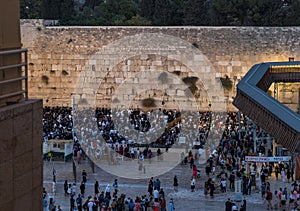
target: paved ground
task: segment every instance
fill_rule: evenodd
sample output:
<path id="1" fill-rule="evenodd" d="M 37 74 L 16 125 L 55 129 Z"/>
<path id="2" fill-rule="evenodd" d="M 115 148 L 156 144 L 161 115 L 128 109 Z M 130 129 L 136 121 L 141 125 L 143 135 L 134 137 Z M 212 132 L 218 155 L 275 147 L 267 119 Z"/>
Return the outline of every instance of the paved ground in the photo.
<path id="1" fill-rule="evenodd" d="M 213 199 L 204 196 L 203 185 L 207 177 L 202 174 L 202 177 L 196 181 L 196 192 L 190 192 L 190 186 L 191 170 L 188 165 L 177 165 L 176 167 L 170 170 L 170 171 L 159 176 L 155 176 L 154 179 L 159 178 L 167 196 L 167 202 L 171 197 L 175 200 L 176 210 L 183 211 L 190 211 L 195 210 L 202 211 L 218 211 L 225 210 L 224 204 L 228 197 L 235 199 L 235 193 L 230 191 L 226 193 L 217 193 Z M 92 195 L 94 191 L 94 181 L 99 180 L 101 191 L 104 190 L 107 184 L 111 184 L 116 177 L 119 182 L 120 193 L 126 193 L 127 196 L 134 197 L 139 195 L 147 194 L 147 186 L 149 179 L 129 179 L 113 175 L 96 166 L 95 167 L 95 173 L 93 173 L 87 159 L 77 166 L 77 192 L 79 192 L 79 183 L 81 180 L 81 173 L 84 168 L 88 173 L 86 188 L 86 195 L 90 194 Z M 65 162 L 56 161 L 52 162 L 44 162 L 44 186 L 50 194 L 52 191 L 52 169 L 55 168 L 56 172 L 57 189 L 55 199 L 56 205 L 61 205 L 63 211 L 70 210 L 69 205 L 69 197 L 65 197 L 63 193 L 63 182 L 67 179 L 69 183 L 74 181 L 72 162 Z M 247 211 L 255 211 L 266 210 L 267 207 L 265 201 L 261 197 L 259 191 L 253 191 L 252 195 L 245 197 L 247 201 Z M 270 177 L 271 189 L 272 193 L 280 187 L 285 188 L 286 186 L 289 191 L 291 188 L 291 184 L 278 181 Z M 179 182 L 179 190 L 176 194 L 173 190 L 173 179 L 174 175 L 177 175 Z M 125 169 L 124 166 L 114 165 L 114 171 Z M 135 168 L 136 174 L 144 174 L 143 172 L 139 172 L 137 167 L 136 170 Z M 201 171 L 204 172 L 203 165 L 200 165 Z M 151 173 L 150 173 L 146 175 L 151 176 Z M 140 177 L 145 177 L 144 175 Z"/>

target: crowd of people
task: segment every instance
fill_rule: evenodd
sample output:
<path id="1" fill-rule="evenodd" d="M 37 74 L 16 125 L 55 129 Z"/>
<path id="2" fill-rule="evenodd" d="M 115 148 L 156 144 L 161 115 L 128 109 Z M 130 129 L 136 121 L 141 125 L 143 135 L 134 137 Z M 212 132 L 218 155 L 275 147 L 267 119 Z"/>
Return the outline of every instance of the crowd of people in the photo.
<path id="1" fill-rule="evenodd" d="M 189 163 L 192 170 L 191 185 L 191 191 L 194 192 L 197 187 L 196 183 L 199 173 L 195 160 L 202 156 L 203 147 L 210 153 L 204 169 L 207 179 L 203 185 L 204 194 L 213 198 L 215 193 L 225 193 L 233 190 L 237 179 L 241 180 L 242 195 L 251 195 L 253 188 L 259 187 L 260 191 L 268 209 L 279 208 L 283 210 L 289 210 L 298 206 L 297 201 L 299 197 L 299 186 L 294 184 L 290 193 L 281 189 L 273 191 L 266 179 L 274 174 L 277 180 L 280 174 L 281 180 L 293 181 L 294 175 L 293 167 L 288 163 L 266 163 L 262 164 L 256 163 L 246 163 L 245 156 L 254 155 L 273 156 L 273 151 L 268 142 L 269 136 L 258 126 L 245 116 L 236 112 L 228 112 L 225 116 L 221 114 L 208 112 L 202 112 L 198 114 L 199 121 L 198 125 L 191 121 L 182 121 L 181 113 L 175 110 L 163 111 L 154 115 L 156 121 L 149 121 L 153 113 L 134 110 L 112 112 L 109 108 L 99 108 L 95 111 L 86 109 L 76 112 L 75 119 L 80 119 L 74 139 L 74 153 L 79 163 L 82 156 L 88 155 L 98 158 L 105 154 L 109 154 L 113 151 L 132 159 L 145 159 L 160 154 L 160 148 L 167 148 L 172 146 L 176 146 L 178 137 L 184 127 L 196 131 L 196 140 L 189 140 L 192 142 L 199 142 L 198 151 L 194 155 L 191 150 L 188 155 L 184 155 L 184 163 Z M 117 187 L 111 195 L 107 193 L 111 186 L 107 186 L 105 191 L 98 192 L 87 198 L 83 201 L 84 193 L 80 192 L 76 199 L 74 193 L 69 196 L 77 202 L 77 198 L 82 198 L 82 204 L 78 207 L 74 201 L 74 208 L 79 210 L 87 206 L 110 207 L 114 210 L 121 210 L 117 208 L 122 206 L 122 210 L 130 210 L 133 206 L 144 208 L 141 210 L 155 210 L 157 206 L 162 210 L 167 207 L 163 192 L 156 186 L 154 180 L 151 186 L 151 179 L 148 186 L 148 196 L 144 195 L 134 198 L 126 198 L 126 194 L 118 195 Z M 73 122 L 72 110 L 68 108 L 45 108 L 43 117 L 44 136 L 48 138 L 71 138 Z M 162 135 L 138 145 L 139 136 L 146 132 L 163 127 Z M 226 208 L 235 210 L 237 206 L 229 198 Z M 130 136 L 128 127 L 132 127 L 136 133 L 135 137 Z M 174 177 L 174 191 L 178 191 L 178 179 Z M 246 200 L 240 209 L 246 211 Z M 153 146 L 158 150 L 152 153 Z M 117 125 L 124 125 L 124 127 L 117 128 Z"/>
<path id="2" fill-rule="evenodd" d="M 72 117 L 72 109 L 68 107 L 44 107 L 43 110 L 43 117 L 42 121 L 43 127 L 43 133 L 44 141 L 48 141 L 50 139 L 72 139 L 73 120 Z"/>
<path id="3" fill-rule="evenodd" d="M 102 191 L 98 181 L 96 180 L 94 184 L 94 192 L 87 194 L 85 185 L 87 181 L 87 174 L 84 169 L 82 172 L 82 180 L 78 189 L 75 183 L 69 183 L 66 179 L 63 186 L 64 196 L 69 197 L 70 203 L 70 211 L 81 211 L 85 210 L 90 211 L 134 211 L 164 211 L 168 210 L 173 211 L 175 210 L 175 205 L 172 197 L 167 203 L 164 191 L 161 185 L 159 178 L 155 179 L 153 177 L 149 180 L 148 189 L 149 194 L 141 195 L 137 195 L 134 199 L 128 196 L 124 193 L 119 194 L 120 190 L 118 184 L 118 179 L 114 180 L 111 185 L 109 183 Z M 52 193 L 47 193 L 44 187 L 43 194 L 43 201 L 44 211 L 61 211 L 60 205 L 56 205 L 55 198 L 56 192 L 55 188 L 52 189 Z M 55 187 L 55 182 L 52 186 Z M 49 197 L 49 201 L 47 200 Z"/>

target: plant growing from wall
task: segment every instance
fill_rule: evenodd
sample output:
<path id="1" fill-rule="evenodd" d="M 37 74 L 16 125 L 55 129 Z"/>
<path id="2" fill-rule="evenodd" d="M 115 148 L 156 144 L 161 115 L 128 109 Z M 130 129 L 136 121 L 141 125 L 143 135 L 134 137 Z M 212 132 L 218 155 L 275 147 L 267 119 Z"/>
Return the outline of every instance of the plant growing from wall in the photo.
<path id="1" fill-rule="evenodd" d="M 223 88 L 227 90 L 231 90 L 233 86 L 233 83 L 230 78 L 226 75 L 227 76 L 223 77 L 220 78 Z"/>
<path id="2" fill-rule="evenodd" d="M 50 83 L 49 82 L 49 77 L 45 75 L 44 74 L 41 78 L 43 83 L 46 84 Z"/>
<path id="3" fill-rule="evenodd" d="M 62 70 L 62 75 L 67 76 L 65 75 L 69 75 L 69 74 L 66 70 Z"/>
<path id="4" fill-rule="evenodd" d="M 145 98 L 147 99 L 143 99 L 142 102 L 142 106 L 145 107 L 149 108 L 150 107 L 156 107 L 155 100 L 156 99 L 150 98 Z"/>
<path id="5" fill-rule="evenodd" d="M 197 48 L 199 48 L 198 44 L 195 42 L 193 42 L 192 45 Z"/>
<path id="6" fill-rule="evenodd" d="M 190 77 L 186 77 L 181 80 L 187 85 L 189 90 L 186 89 L 185 91 L 185 95 L 188 97 L 192 97 L 190 95 L 190 93 L 195 97 L 197 97 L 196 94 L 198 90 L 198 88 L 196 84 L 196 83 L 199 79 L 198 77 L 192 76 Z"/>
<path id="7" fill-rule="evenodd" d="M 185 83 L 185 84 L 189 86 L 194 85 L 196 85 L 196 83 L 199 79 L 200 78 L 193 76 L 189 76 L 191 77 L 186 77 L 181 80 Z"/>
<path id="8" fill-rule="evenodd" d="M 177 70 L 173 71 L 172 73 L 178 76 L 181 74 L 181 71 Z"/>

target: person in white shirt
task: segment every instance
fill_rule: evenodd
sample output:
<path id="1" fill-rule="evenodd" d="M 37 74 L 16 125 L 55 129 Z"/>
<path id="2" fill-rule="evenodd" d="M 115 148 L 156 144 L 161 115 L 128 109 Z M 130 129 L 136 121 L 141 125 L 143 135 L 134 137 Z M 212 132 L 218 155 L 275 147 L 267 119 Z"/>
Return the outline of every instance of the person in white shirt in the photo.
<path id="1" fill-rule="evenodd" d="M 231 211 L 238 211 L 238 208 L 236 204 L 234 203 L 233 203 Z"/>
<path id="2" fill-rule="evenodd" d="M 153 192 L 153 196 L 155 201 L 158 201 L 159 195 L 159 191 L 155 188 Z"/>

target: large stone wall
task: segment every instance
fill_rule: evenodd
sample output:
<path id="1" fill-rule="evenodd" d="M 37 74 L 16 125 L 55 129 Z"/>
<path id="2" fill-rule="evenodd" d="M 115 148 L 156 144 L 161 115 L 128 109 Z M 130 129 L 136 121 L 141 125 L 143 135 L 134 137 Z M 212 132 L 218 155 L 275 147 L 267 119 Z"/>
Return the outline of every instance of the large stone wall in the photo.
<path id="1" fill-rule="evenodd" d="M 111 102 L 121 107 L 130 107 L 141 106 L 139 100 L 151 97 L 160 107 L 163 100 L 166 106 L 174 106 L 174 101 L 181 106 L 192 107 L 196 105 L 204 110 L 221 108 L 234 109 L 231 104 L 232 97 L 235 96 L 235 89 L 223 89 L 219 78 L 228 76 L 235 86 L 252 65 L 263 62 L 274 61 L 286 61 L 292 56 L 296 61 L 300 56 L 299 39 L 300 27 L 142 27 L 44 27 L 42 20 L 21 20 L 22 43 L 29 51 L 29 97 L 44 99 L 44 105 L 58 105 L 71 106 L 74 98 L 79 105 L 91 104 L 97 106 L 111 106 Z M 188 77 L 198 78 L 192 87 L 196 88 L 191 95 L 186 92 L 187 87 L 191 87 L 191 83 L 181 82 Z M 298 99 L 298 90 L 289 94 L 289 98 Z M 167 81 L 161 81 L 161 72 L 167 72 Z M 297 100 L 285 100 L 289 102 L 297 102 Z"/>

